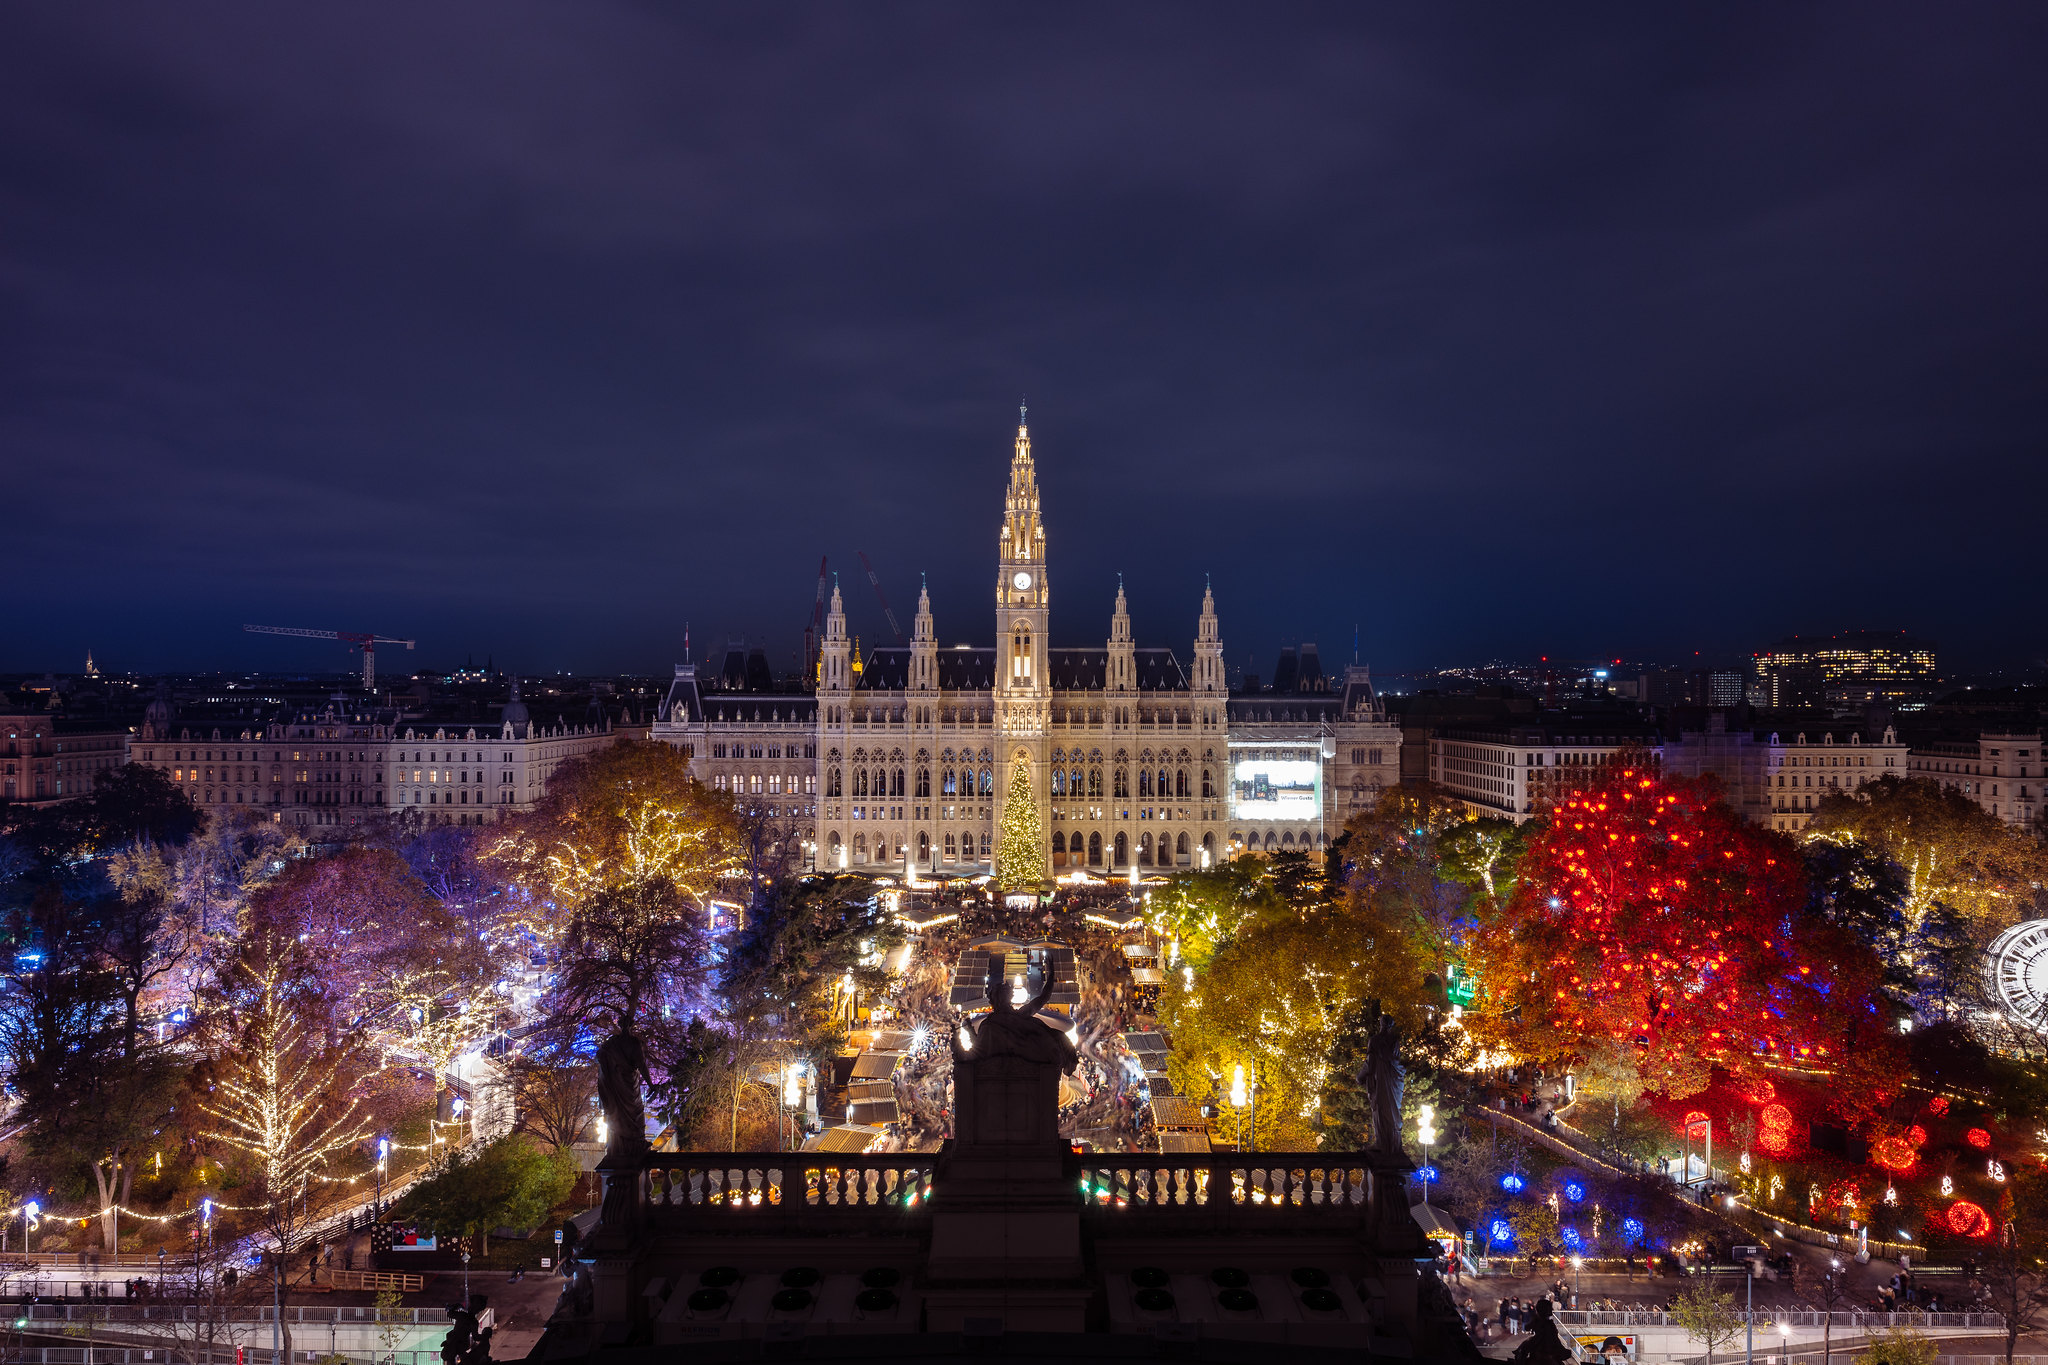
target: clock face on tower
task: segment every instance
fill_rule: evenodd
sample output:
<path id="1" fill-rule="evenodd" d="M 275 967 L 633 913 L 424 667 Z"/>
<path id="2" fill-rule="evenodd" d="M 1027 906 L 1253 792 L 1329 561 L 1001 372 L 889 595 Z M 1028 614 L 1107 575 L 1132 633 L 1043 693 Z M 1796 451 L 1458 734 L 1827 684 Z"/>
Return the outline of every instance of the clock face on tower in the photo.
<path id="1" fill-rule="evenodd" d="M 1028 590 L 1032 584 L 1032 575 L 1025 571 L 1018 571 L 1013 577 L 1013 586 L 1020 591 Z"/>

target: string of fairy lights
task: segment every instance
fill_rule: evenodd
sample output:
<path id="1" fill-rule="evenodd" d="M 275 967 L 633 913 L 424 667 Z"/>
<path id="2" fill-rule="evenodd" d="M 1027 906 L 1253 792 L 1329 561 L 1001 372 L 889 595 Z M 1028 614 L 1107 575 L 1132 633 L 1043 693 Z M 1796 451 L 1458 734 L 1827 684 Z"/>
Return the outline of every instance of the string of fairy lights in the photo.
<path id="1" fill-rule="evenodd" d="M 189 1209 L 165 1214 L 151 1213 L 117 1203 L 87 1212 L 60 1212 L 43 1207 L 41 1202 L 30 1198 L 0 1212 L 0 1223 L 22 1218 L 30 1231 L 34 1230 L 44 1222 L 76 1223 L 83 1227 L 110 1214 L 149 1223 L 168 1224 L 196 1217 L 209 1221 L 219 1213 L 260 1213 L 268 1210 L 268 1205 L 233 1205 L 208 1197 Z M 380 1166 L 388 1153 L 398 1151 L 429 1153 L 448 1142 L 435 1130 L 468 1125 L 466 1119 L 430 1120 L 430 1143 L 410 1144 L 379 1138 Z M 355 1185 L 374 1175 L 375 1171 L 347 1176 L 329 1176 L 313 1173 L 310 1178 L 324 1184 Z M 155 1157 L 156 1175 L 161 1176 L 161 1152 Z M 208 1163 L 203 1160 L 198 1167 L 203 1181 Z"/>

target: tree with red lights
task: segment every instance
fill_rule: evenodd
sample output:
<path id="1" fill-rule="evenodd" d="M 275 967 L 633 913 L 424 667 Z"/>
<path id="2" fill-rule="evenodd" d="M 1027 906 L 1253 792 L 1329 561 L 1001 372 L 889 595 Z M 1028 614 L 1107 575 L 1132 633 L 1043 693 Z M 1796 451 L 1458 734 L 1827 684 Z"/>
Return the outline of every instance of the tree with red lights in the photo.
<path id="1" fill-rule="evenodd" d="M 1754 1078 L 1772 1061 L 1837 1073 L 1840 1106 L 1853 1113 L 1877 1101 L 1892 1083 L 1894 1052 L 1873 999 L 1880 967 L 1869 950 L 1836 927 L 1802 913 L 1806 891 L 1797 853 L 1785 838 L 1744 823 L 1708 783 L 1660 776 L 1645 755 L 1623 756 L 1558 806 L 1547 825 L 1531 838 L 1514 893 L 1479 938 L 1489 997 L 1476 1024 L 1522 1058 L 1568 1065 L 1590 1048 L 1618 1043 L 1634 1049 L 1646 1086 L 1677 1098 L 1705 1089 L 1716 1066 L 1739 1078 Z"/>

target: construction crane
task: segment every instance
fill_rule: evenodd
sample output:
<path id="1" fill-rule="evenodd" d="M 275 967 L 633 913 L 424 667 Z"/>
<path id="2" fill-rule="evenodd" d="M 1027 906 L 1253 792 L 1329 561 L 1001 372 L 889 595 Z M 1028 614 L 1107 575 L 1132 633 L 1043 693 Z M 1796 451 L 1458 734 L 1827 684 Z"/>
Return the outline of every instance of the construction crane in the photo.
<path id="1" fill-rule="evenodd" d="M 898 645 L 905 644 L 905 638 L 898 622 L 887 602 L 875 570 L 864 552 L 857 552 L 860 560 L 875 591 Z"/>
<path id="2" fill-rule="evenodd" d="M 806 671 L 807 686 L 814 686 L 818 679 L 818 650 L 823 635 L 827 570 L 827 557 L 822 555 L 818 574 L 814 610 L 805 627 L 804 667 Z"/>
<path id="3" fill-rule="evenodd" d="M 363 658 L 363 687 L 366 692 L 373 692 L 375 677 L 374 657 L 376 644 L 403 644 L 408 651 L 415 647 L 415 640 L 388 637 L 372 633 L 266 626 L 245 624 L 244 631 L 253 633 L 314 639 L 339 640 L 361 650 Z"/>

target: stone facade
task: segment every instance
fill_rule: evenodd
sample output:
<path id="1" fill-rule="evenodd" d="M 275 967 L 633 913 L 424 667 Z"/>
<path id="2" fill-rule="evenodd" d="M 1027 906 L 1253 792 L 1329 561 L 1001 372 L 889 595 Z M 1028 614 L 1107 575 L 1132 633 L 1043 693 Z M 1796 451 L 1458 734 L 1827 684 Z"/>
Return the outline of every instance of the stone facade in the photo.
<path id="1" fill-rule="evenodd" d="M 2048 807 L 2043 785 L 2048 783 L 2048 763 L 2044 763 L 2041 733 L 2037 730 L 2007 732 L 1987 730 L 1969 737 L 1930 739 L 1914 743 L 1906 759 L 1907 775 L 1926 778 L 1963 793 L 1988 812 L 2013 825 L 2031 828 Z"/>
<path id="2" fill-rule="evenodd" d="M 1204 591 L 1186 664 L 1172 649 L 1136 645 L 1123 589 L 1119 585 L 1102 647 L 1052 648 L 1049 554 L 1029 430 L 1019 422 L 996 549 L 995 646 L 939 646 L 929 590 L 921 590 L 909 644 L 855 653 L 838 587 L 833 588 L 814 694 L 719 692 L 690 664 L 681 665 L 650 735 L 685 750 L 699 779 L 728 790 L 741 780 L 746 801 L 797 825 L 817 868 L 944 874 L 993 872 L 999 814 L 1015 774 L 1021 773 L 1037 810 L 1042 866 L 1051 874 L 1206 866 L 1245 851 L 1322 848 L 1378 787 L 1398 783 L 1400 731 L 1386 719 L 1364 667 L 1351 668 L 1339 692 L 1232 694 L 1226 683 L 1220 627 L 1212 593 Z"/>
<path id="3" fill-rule="evenodd" d="M 141 725 L 127 739 L 127 760 L 164 772 L 197 806 L 209 811 L 255 810 L 278 822 L 314 828 L 351 826 L 382 818 L 401 818 L 425 823 L 482 825 L 534 807 L 558 765 L 615 742 L 619 734 L 608 721 L 548 726 L 533 722 L 515 683 L 498 725 L 410 719 L 388 710 L 355 711 L 336 706 L 224 726 L 190 718 L 174 719 L 165 697 L 152 702 Z"/>
<path id="4" fill-rule="evenodd" d="M 126 732 L 99 724 L 70 722 L 46 713 L 0 715 L 0 737 L 4 737 L 5 757 L 0 762 L 0 798 L 11 805 L 33 806 L 54 804 L 89 794 L 99 773 L 112 771 L 126 762 Z"/>

